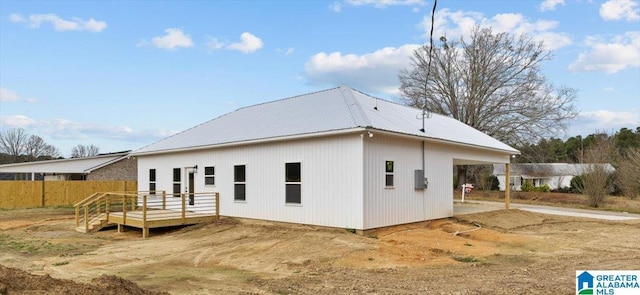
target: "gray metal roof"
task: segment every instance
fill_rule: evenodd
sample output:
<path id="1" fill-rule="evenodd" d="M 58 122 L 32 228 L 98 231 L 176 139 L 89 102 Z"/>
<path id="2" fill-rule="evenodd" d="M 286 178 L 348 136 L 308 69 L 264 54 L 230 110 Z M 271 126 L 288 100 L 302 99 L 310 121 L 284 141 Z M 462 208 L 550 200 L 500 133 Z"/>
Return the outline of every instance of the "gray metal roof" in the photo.
<path id="1" fill-rule="evenodd" d="M 128 151 L 126 152 L 115 153 L 88 157 L 64 159 L 17 163 L 0 165 L 0 173 L 49 173 L 82 174 L 89 173 L 94 170 L 126 158 L 129 153 Z"/>
<path id="2" fill-rule="evenodd" d="M 590 171 L 593 165 L 604 165 L 604 169 L 610 173 L 615 172 L 615 168 L 609 163 L 603 164 L 581 164 L 559 163 L 518 163 L 510 165 L 510 175 L 519 175 L 528 178 L 559 176 L 575 176 L 580 175 L 588 171 Z M 505 166 L 502 164 L 494 164 L 493 167 L 493 175 L 505 175 Z"/>
<path id="3" fill-rule="evenodd" d="M 156 142 L 133 152 L 132 155 L 178 151 L 186 149 L 212 147 L 217 145 L 298 136 L 328 134 L 340 131 L 357 130 L 365 128 L 372 131 L 379 130 L 418 137 L 486 148 L 512 154 L 518 154 L 517 150 L 475 129 L 452 118 L 435 114 L 426 120 L 424 133 L 420 131 L 422 127 L 421 110 L 373 97 L 348 87 L 343 86 L 335 88 L 242 108 Z"/>

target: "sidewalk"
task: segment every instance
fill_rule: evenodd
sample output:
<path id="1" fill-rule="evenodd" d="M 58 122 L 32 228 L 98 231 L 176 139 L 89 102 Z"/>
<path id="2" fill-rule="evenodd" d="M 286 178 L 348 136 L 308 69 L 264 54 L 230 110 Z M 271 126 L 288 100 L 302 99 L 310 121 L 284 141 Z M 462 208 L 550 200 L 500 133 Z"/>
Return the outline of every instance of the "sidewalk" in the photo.
<path id="1" fill-rule="evenodd" d="M 532 212 L 567 216 L 591 218 L 617 221 L 624 220 L 631 220 L 640 219 L 640 214 L 635 214 L 623 212 L 616 212 L 596 210 L 570 208 L 528 204 L 510 203 L 510 207 L 514 209 L 526 210 Z M 465 200 L 465 203 L 461 203 L 457 198 L 454 202 L 454 215 L 458 215 L 483 212 L 504 209 L 506 205 L 502 202 L 483 201 L 473 200 Z"/>

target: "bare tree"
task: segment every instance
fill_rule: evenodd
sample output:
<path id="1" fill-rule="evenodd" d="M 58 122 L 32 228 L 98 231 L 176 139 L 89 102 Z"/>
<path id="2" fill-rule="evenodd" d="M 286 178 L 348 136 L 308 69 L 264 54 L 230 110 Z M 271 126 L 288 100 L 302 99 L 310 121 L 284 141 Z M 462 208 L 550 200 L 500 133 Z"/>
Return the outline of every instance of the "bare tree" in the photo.
<path id="1" fill-rule="evenodd" d="M 616 150 L 613 138 L 607 137 L 598 137 L 596 144 L 592 145 L 584 150 L 584 162 L 582 166 L 581 176 L 582 180 L 580 184 L 582 187 L 578 188 L 582 194 L 587 196 L 588 205 L 592 207 L 598 207 L 603 203 L 605 196 L 611 192 L 611 176 L 614 172 L 613 167 L 609 164 L 613 161 Z"/>
<path id="2" fill-rule="evenodd" d="M 508 33 L 494 34 L 490 28 L 482 28 L 476 26 L 468 39 L 462 38 L 450 42 L 444 37 L 440 37 L 441 45 L 432 47 L 426 45 L 416 50 L 411 58 L 411 68 L 402 70 L 399 75 L 401 93 L 407 104 L 432 112 L 452 117 L 493 137 L 513 145 L 537 141 L 545 135 L 554 134 L 566 128 L 566 123 L 577 115 L 573 105 L 576 95 L 576 90 L 568 87 L 554 87 L 541 72 L 541 64 L 552 57 L 551 52 L 546 50 L 542 42 L 537 43 L 525 34 L 517 38 Z"/>
<path id="3" fill-rule="evenodd" d="M 24 129 L 20 128 L 14 128 L 0 132 L 0 152 L 6 153 L 10 156 L 13 163 L 18 162 L 19 157 L 24 153 L 28 137 Z"/>
<path id="4" fill-rule="evenodd" d="M 23 161 L 32 161 L 55 158 L 60 156 L 59 150 L 55 147 L 46 143 L 42 138 L 36 135 L 28 135 L 23 128 L 13 128 L 0 133 L 0 152 L 7 154 L 11 157 L 10 163 L 13 163 Z"/>
<path id="5" fill-rule="evenodd" d="M 636 147 L 637 148 L 630 148 L 624 157 L 620 162 L 617 171 L 617 177 L 616 181 L 625 196 L 631 199 L 636 199 L 640 193 L 640 148 Z"/>
<path id="6" fill-rule="evenodd" d="M 36 160 L 43 157 L 48 159 L 55 158 L 61 156 L 57 148 L 53 146 L 48 144 L 40 137 L 36 135 L 31 135 L 26 143 L 24 150 L 26 156 L 32 160 Z"/>
<path id="7" fill-rule="evenodd" d="M 95 156 L 99 154 L 99 149 L 97 146 L 90 144 L 92 145 L 85 145 L 79 144 L 73 148 L 72 149 L 71 157 L 74 158 Z"/>

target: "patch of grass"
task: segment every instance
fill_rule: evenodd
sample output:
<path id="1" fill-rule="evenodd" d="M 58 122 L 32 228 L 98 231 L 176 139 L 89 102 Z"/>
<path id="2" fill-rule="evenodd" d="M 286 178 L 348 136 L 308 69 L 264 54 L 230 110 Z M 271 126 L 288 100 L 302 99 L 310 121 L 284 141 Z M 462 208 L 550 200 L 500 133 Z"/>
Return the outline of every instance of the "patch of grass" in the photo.
<path id="1" fill-rule="evenodd" d="M 472 244 L 468 243 L 464 243 L 464 246 L 470 246 L 468 247 L 473 246 Z"/>
<path id="2" fill-rule="evenodd" d="M 0 249 L 32 254 L 41 253 L 64 253 L 76 250 L 77 249 L 75 246 L 67 244 L 54 244 L 47 241 L 37 240 L 25 240 L 15 239 L 8 235 L 4 234 L 0 234 Z"/>
<path id="3" fill-rule="evenodd" d="M 454 256 L 453 259 L 459 262 L 470 263 L 474 263 L 479 262 L 479 260 L 472 256 Z"/>
<path id="4" fill-rule="evenodd" d="M 368 238 L 377 239 L 379 238 L 378 235 L 374 234 L 368 234 L 367 238 L 368 236 Z"/>
<path id="5" fill-rule="evenodd" d="M 350 233 L 355 234 L 356 232 L 356 230 L 352 228 L 346 228 L 345 230 Z"/>
<path id="6" fill-rule="evenodd" d="M 62 261 L 60 262 L 56 262 L 51 265 L 53 266 L 61 266 L 69 264 L 69 261 Z"/>

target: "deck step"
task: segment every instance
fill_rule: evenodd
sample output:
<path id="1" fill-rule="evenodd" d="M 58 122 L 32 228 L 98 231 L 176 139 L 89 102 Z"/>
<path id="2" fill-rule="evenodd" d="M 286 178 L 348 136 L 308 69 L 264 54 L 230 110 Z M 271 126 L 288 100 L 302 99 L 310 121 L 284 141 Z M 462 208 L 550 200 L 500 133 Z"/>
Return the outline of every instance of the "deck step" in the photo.
<path id="1" fill-rule="evenodd" d="M 87 225 L 88 229 L 83 226 L 76 227 L 76 232 L 87 233 L 96 232 L 108 225 L 108 222 L 107 217 L 105 213 L 101 213 L 99 216 L 92 218 L 88 223 Z"/>

